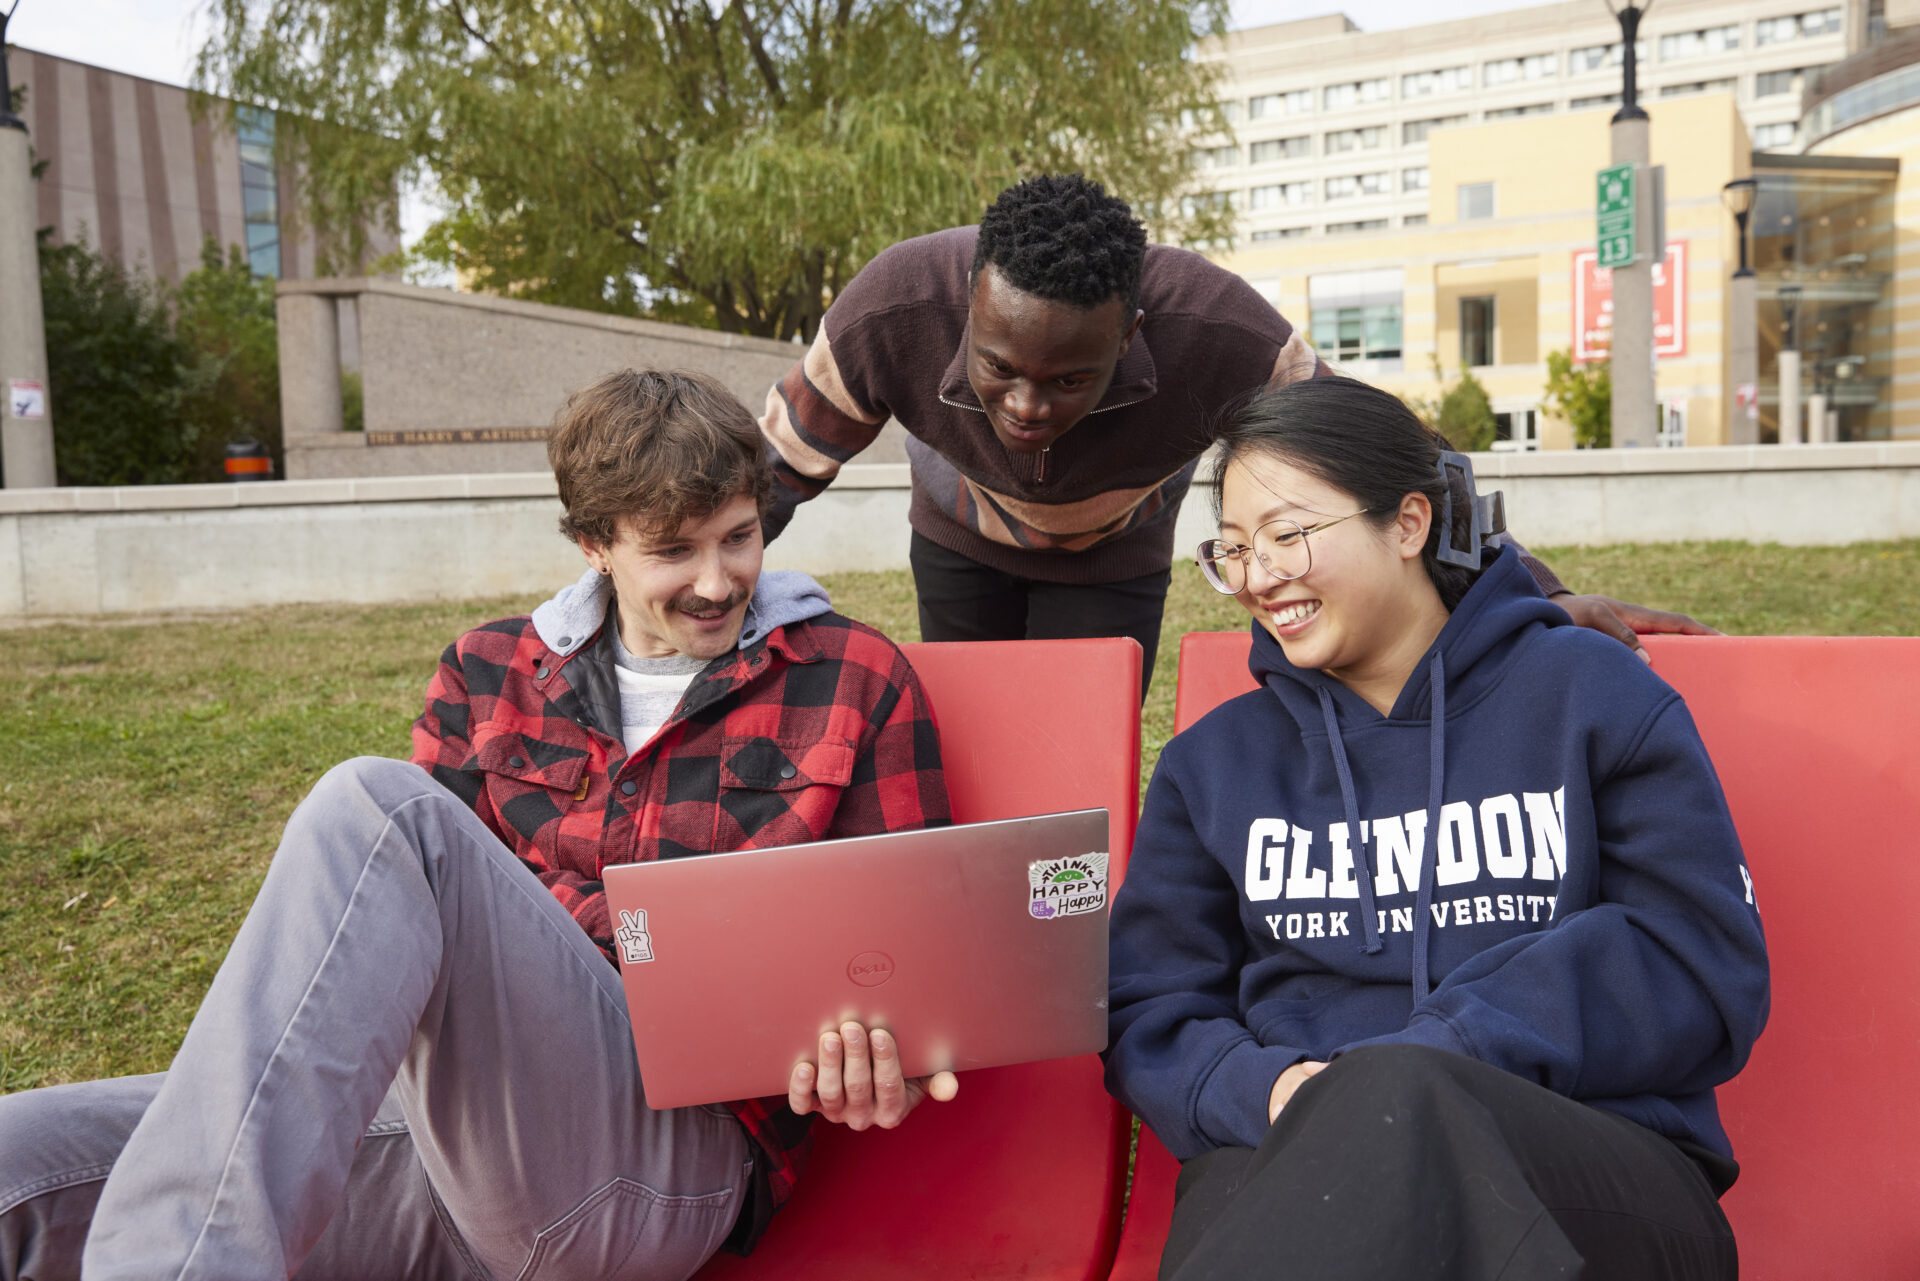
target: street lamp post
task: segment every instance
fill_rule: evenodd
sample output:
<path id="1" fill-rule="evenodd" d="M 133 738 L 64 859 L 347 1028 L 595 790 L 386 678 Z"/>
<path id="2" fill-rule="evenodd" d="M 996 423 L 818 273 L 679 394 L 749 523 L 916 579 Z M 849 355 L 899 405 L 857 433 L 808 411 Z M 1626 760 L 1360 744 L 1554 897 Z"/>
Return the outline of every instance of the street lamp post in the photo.
<path id="1" fill-rule="evenodd" d="M 1618 19 L 1621 28 L 1623 69 L 1622 105 L 1611 120 L 1611 164 L 1631 164 L 1636 167 L 1635 220 L 1638 227 L 1635 261 L 1612 268 L 1612 315 L 1610 365 L 1613 392 L 1611 412 L 1612 440 L 1616 446 L 1654 447 L 1658 422 L 1654 368 L 1653 265 L 1653 217 L 1653 193 L 1650 178 L 1650 119 L 1637 100 L 1637 34 L 1641 19 L 1652 5 L 1629 2 L 1622 6 L 1606 0 L 1610 12 Z"/>
<path id="2" fill-rule="evenodd" d="M 1783 329 L 1781 350 L 1779 356 L 1779 445 L 1796 445 L 1801 443 L 1801 362 L 1798 348 L 1797 315 L 1802 290 L 1800 285 L 1786 284 L 1779 288 L 1778 295 L 1783 315 Z"/>
<path id="3" fill-rule="evenodd" d="M 1751 444 L 1758 442 L 1758 339 L 1757 280 L 1749 262 L 1747 236 L 1749 220 L 1757 195 L 1757 180 L 1749 177 L 1728 182 L 1723 188 L 1723 202 L 1736 221 L 1738 266 L 1729 283 L 1727 314 L 1728 350 L 1728 382 L 1731 393 L 1728 410 L 1728 443 Z"/>
<path id="4" fill-rule="evenodd" d="M 0 14 L 0 392 L 6 399 L 0 407 L 0 464 L 7 488 L 50 487 L 56 483 L 51 413 L 47 393 L 47 363 L 36 235 L 36 201 L 26 123 L 11 111 L 12 89 L 5 58 L 6 28 L 18 5 L 17 0 Z"/>

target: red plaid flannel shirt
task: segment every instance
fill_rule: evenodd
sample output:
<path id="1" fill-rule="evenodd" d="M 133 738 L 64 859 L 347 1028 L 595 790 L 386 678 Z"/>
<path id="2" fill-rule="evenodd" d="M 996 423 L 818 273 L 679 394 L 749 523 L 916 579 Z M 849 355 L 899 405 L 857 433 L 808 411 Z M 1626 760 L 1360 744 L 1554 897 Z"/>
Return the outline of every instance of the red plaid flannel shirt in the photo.
<path id="1" fill-rule="evenodd" d="M 596 726 L 575 665 L 596 662 L 597 640 L 563 657 L 547 649 L 527 616 L 489 623 L 466 633 L 445 651 L 413 731 L 413 760 L 468 804 L 559 900 L 615 965 L 614 939 L 600 874 L 608 865 L 941 825 L 952 821 L 932 710 L 905 656 L 878 631 L 831 612 L 775 630 L 762 641 L 716 660 L 696 677 L 673 716 L 639 753 L 628 755 L 616 727 Z M 757 1205 L 742 1244 L 750 1246 L 772 1213 L 790 1195 L 810 1147 L 810 1117 L 798 1117 L 779 1096 L 728 1104 L 760 1149 L 769 1204 Z"/>

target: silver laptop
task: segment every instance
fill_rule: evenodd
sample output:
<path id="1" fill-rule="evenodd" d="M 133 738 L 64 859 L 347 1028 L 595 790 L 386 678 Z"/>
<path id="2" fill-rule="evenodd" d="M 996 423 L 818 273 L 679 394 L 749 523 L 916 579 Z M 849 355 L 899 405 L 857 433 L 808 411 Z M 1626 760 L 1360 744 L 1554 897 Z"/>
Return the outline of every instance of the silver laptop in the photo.
<path id="1" fill-rule="evenodd" d="M 604 876 L 647 1103 L 657 1109 L 784 1094 L 796 1062 L 817 1060 L 819 1035 L 850 1019 L 893 1034 L 909 1078 L 1100 1051 L 1107 1039 L 1108 814 L 1095 810 L 609 867 Z"/>

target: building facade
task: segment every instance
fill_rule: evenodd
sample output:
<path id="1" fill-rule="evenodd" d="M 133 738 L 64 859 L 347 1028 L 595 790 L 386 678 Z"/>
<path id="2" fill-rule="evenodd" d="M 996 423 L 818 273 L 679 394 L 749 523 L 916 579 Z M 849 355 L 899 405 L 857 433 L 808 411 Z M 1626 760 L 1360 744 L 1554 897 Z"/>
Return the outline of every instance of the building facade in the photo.
<path id="1" fill-rule="evenodd" d="M 273 112 L 244 106 L 230 124 L 223 101 L 197 113 L 188 89 L 11 46 L 8 63 L 13 84 L 25 90 L 22 110 L 36 158 L 47 163 L 37 188 L 38 221 L 59 243 L 84 239 L 117 261 L 173 281 L 199 265 L 204 237 L 243 248 L 257 275 L 299 280 L 316 275 L 316 241 L 294 218 L 294 177 L 275 160 Z M 376 226 L 374 253 L 397 249 L 397 240 Z"/>
<path id="2" fill-rule="evenodd" d="M 1595 174 L 1611 162 L 1610 123 L 1621 89 L 1619 27 L 1598 0 L 1584 0 L 1387 33 L 1363 33 L 1338 16 L 1236 32 L 1208 54 L 1223 61 L 1223 106 L 1234 135 L 1197 139 L 1199 182 L 1241 212 L 1235 245 L 1215 253 L 1303 326 L 1330 362 L 1409 397 L 1430 397 L 1467 368 L 1489 389 L 1505 448 L 1570 448 L 1572 432 L 1543 409 L 1548 353 L 1563 351 L 1582 362 L 1605 358 L 1611 274 L 1595 265 Z M 1791 343 L 1807 369 L 1801 439 L 1920 438 L 1920 341 L 1906 351 L 1896 289 L 1907 231 L 1900 221 L 1903 147 L 1919 147 L 1884 111 L 1905 92 L 1887 83 L 1915 62 L 1901 53 L 1920 21 L 1915 0 L 1847 0 L 1835 6 L 1796 0 L 1670 0 L 1643 21 L 1638 52 L 1640 99 L 1652 117 L 1653 163 L 1665 166 L 1667 258 L 1656 271 L 1657 386 L 1663 446 L 1779 438 L 1778 352 Z M 1735 315 L 1727 284 L 1740 250 L 1720 189 L 1750 175 L 1760 184 L 1751 243 L 1760 303 Z M 1740 326 L 1758 333 L 1758 388 L 1732 383 L 1726 338 Z"/>

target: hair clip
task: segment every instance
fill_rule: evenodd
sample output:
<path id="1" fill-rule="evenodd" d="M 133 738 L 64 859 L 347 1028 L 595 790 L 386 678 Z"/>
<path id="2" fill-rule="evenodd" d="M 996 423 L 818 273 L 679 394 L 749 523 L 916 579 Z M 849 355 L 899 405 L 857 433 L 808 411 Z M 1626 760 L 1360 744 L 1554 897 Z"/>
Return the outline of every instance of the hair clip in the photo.
<path id="1" fill-rule="evenodd" d="M 1443 563 L 1476 570 L 1481 567 L 1482 549 L 1490 539 L 1506 531 L 1503 495 L 1499 490 L 1483 497 L 1476 493 L 1471 461 L 1465 454 L 1442 450 L 1437 465 L 1444 487 L 1444 496 L 1439 516 L 1442 535 L 1437 550 L 1437 558 Z M 1456 520 L 1456 487 L 1464 500 L 1460 519 Z"/>

